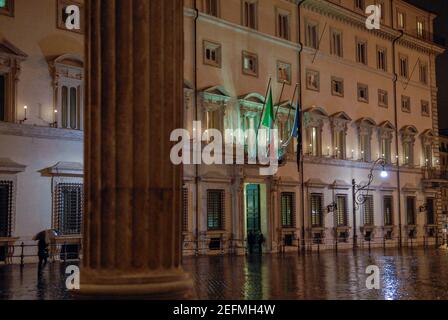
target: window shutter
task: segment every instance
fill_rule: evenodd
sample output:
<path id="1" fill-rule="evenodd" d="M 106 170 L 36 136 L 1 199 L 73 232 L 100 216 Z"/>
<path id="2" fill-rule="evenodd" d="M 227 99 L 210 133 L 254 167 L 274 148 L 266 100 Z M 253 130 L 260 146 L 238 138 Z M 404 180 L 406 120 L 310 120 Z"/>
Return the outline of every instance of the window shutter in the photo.
<path id="1" fill-rule="evenodd" d="M 185 232 L 189 231 L 188 230 L 188 213 L 189 205 L 188 194 L 188 190 L 187 188 L 183 188 L 182 197 L 183 210 L 182 229 Z"/>
<path id="2" fill-rule="evenodd" d="M 224 190 L 207 190 L 207 224 L 209 230 L 222 230 L 225 223 L 224 218 L 225 193 Z"/>
<path id="3" fill-rule="evenodd" d="M 12 181 L 0 181 L 0 237 L 12 237 L 12 225 L 13 221 L 12 210 L 12 197 L 13 185 Z"/>
<path id="4" fill-rule="evenodd" d="M 295 193 L 290 193 L 286 192 L 281 194 L 281 211 L 282 223 L 282 227 L 287 228 L 291 228 L 295 226 Z"/>
<path id="5" fill-rule="evenodd" d="M 323 226 L 322 211 L 322 195 L 320 194 L 312 194 L 311 197 L 311 213 L 312 227 L 321 227 Z"/>
<path id="6" fill-rule="evenodd" d="M 81 235 L 83 207 L 83 184 L 60 183 L 57 187 L 56 192 L 56 221 L 55 226 L 61 235 Z"/>

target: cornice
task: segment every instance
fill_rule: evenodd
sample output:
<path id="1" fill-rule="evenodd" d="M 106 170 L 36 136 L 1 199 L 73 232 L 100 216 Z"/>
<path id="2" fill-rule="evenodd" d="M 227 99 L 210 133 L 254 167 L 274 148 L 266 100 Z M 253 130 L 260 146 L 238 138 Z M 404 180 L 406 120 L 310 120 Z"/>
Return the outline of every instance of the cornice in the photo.
<path id="1" fill-rule="evenodd" d="M 0 122 L 0 135 L 4 135 L 19 136 L 35 138 L 61 140 L 76 141 L 83 142 L 84 133 L 82 131 L 76 130 L 65 129 L 37 126 L 20 124 L 4 122 Z"/>

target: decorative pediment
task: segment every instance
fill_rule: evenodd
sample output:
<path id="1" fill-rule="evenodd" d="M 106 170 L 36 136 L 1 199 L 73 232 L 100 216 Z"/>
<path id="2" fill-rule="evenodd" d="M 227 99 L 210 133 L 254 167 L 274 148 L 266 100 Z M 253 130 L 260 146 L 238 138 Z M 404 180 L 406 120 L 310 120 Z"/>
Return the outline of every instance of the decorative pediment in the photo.
<path id="1" fill-rule="evenodd" d="M 402 187 L 402 191 L 405 192 L 410 193 L 414 193 L 418 191 L 419 190 L 415 185 L 408 183 L 407 183 Z"/>
<path id="2" fill-rule="evenodd" d="M 328 118 L 329 116 L 325 109 L 321 107 L 314 106 L 310 108 L 309 108 L 303 111 L 306 113 L 308 113 L 313 117 Z"/>
<path id="3" fill-rule="evenodd" d="M 213 87 L 208 87 L 202 90 L 203 93 L 209 94 L 222 96 L 230 98 L 231 96 L 229 92 L 222 86 L 211 86 Z"/>
<path id="4" fill-rule="evenodd" d="M 343 180 L 336 179 L 330 186 L 330 188 L 335 189 L 344 190 L 348 190 L 353 186 L 347 182 Z"/>
<path id="5" fill-rule="evenodd" d="M 193 86 L 188 80 L 184 80 L 184 90 L 193 90 Z"/>
<path id="6" fill-rule="evenodd" d="M 355 122 L 360 127 L 376 127 L 377 125 L 375 121 L 372 118 L 368 117 L 364 117 Z"/>
<path id="7" fill-rule="evenodd" d="M 15 174 L 26 171 L 26 166 L 18 163 L 8 158 L 0 158 L 0 173 Z"/>
<path id="8" fill-rule="evenodd" d="M 353 120 L 343 111 L 340 112 L 338 112 L 332 115 L 331 114 L 331 118 L 334 120 L 337 120 L 349 122 Z"/>
<path id="9" fill-rule="evenodd" d="M 383 183 L 379 186 L 379 190 L 385 192 L 389 191 L 393 191 L 397 189 L 396 186 L 394 186 L 389 183 Z"/>
<path id="10" fill-rule="evenodd" d="M 265 102 L 265 97 L 258 93 L 254 92 L 252 93 L 246 94 L 238 97 L 238 99 L 247 102 L 251 102 L 259 104 L 264 104 Z"/>
<path id="11" fill-rule="evenodd" d="M 51 64 L 55 84 L 57 84 L 60 78 L 63 77 L 75 80 L 82 81 L 84 77 L 84 62 L 81 56 L 76 54 L 65 54 L 56 58 Z"/>
<path id="12" fill-rule="evenodd" d="M 392 131 L 395 130 L 395 126 L 389 121 L 385 121 L 381 123 L 378 126 L 380 129 L 388 131 Z"/>
<path id="13" fill-rule="evenodd" d="M 2 40 L 1 42 L 0 40 L 0 56 L 8 56 L 16 58 L 14 59 L 24 60 L 29 57 L 28 56 L 28 55 L 13 45 L 13 44 L 6 40 Z"/>
<path id="14" fill-rule="evenodd" d="M 328 186 L 328 183 L 323 182 L 321 179 L 317 178 L 311 178 L 306 182 L 306 186 L 313 188 L 324 188 Z"/>
<path id="15" fill-rule="evenodd" d="M 418 134 L 418 131 L 416 127 L 412 125 L 407 125 L 402 128 L 401 129 L 400 131 L 402 135 L 414 135 L 414 136 Z"/>
<path id="16" fill-rule="evenodd" d="M 73 162 L 58 162 L 57 164 L 51 167 L 44 169 L 43 172 L 54 176 L 83 176 L 84 170 L 83 171 L 83 166 L 81 163 Z"/>

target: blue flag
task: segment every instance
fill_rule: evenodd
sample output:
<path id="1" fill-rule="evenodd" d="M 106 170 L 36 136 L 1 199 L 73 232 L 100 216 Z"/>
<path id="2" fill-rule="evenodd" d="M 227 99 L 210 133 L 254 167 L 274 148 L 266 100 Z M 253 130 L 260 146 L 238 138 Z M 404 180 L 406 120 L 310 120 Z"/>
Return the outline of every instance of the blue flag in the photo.
<path id="1" fill-rule="evenodd" d="M 300 121 L 301 123 L 300 114 L 300 110 L 298 106 L 296 106 L 296 110 L 294 124 L 292 132 L 292 137 L 297 138 L 299 137 L 300 133 Z"/>

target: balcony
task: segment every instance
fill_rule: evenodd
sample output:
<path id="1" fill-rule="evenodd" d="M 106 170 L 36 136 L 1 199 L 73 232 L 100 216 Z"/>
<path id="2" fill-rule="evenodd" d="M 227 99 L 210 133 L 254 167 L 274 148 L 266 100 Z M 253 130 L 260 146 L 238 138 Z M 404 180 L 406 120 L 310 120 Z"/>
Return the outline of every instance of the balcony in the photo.
<path id="1" fill-rule="evenodd" d="M 420 31 L 417 29 L 413 29 L 411 30 L 406 30 L 405 33 L 406 34 L 415 38 L 428 42 L 438 45 L 442 47 L 446 47 L 447 41 L 446 43 L 446 39 L 441 36 L 437 34 L 433 33 L 423 30 L 424 31 Z"/>

